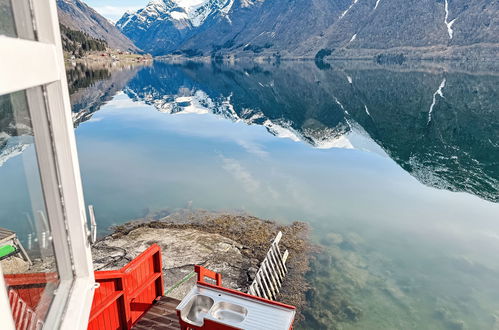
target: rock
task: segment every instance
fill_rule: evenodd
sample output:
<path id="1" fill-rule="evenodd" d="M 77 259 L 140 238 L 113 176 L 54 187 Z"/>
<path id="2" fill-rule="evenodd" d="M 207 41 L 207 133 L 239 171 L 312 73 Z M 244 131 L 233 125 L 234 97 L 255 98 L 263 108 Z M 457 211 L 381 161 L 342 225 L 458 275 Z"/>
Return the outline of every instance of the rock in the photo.
<path id="1" fill-rule="evenodd" d="M 492 330 L 499 330 L 499 312 L 496 312 L 498 313 L 492 315 Z"/>
<path id="2" fill-rule="evenodd" d="M 254 267 L 250 267 L 247 272 L 248 273 L 248 277 L 250 281 L 253 281 L 255 278 L 258 271 L 258 269 Z"/>
<path id="3" fill-rule="evenodd" d="M 453 320 L 449 322 L 449 329 L 454 330 L 463 330 L 468 329 L 464 321 L 460 320 Z"/>
<path id="4" fill-rule="evenodd" d="M 1 261 L 0 262 L 2 270 L 4 274 L 13 274 L 26 273 L 29 269 L 29 263 L 26 261 L 18 257 L 14 256 L 8 258 Z"/>
<path id="5" fill-rule="evenodd" d="M 153 244 L 157 244 L 161 247 L 165 277 L 165 288 L 168 289 L 194 270 L 194 265 L 202 265 L 212 270 L 223 274 L 223 284 L 227 287 L 236 289 L 246 284 L 239 281 L 243 260 L 240 244 L 218 234 L 207 233 L 194 229 L 160 228 L 139 227 L 118 238 L 109 237 L 97 243 L 92 250 L 95 269 L 105 270 L 121 268 Z M 191 287 L 192 283 L 181 286 L 173 292 L 172 296 L 178 299 L 183 297 Z"/>
<path id="6" fill-rule="evenodd" d="M 335 233 L 330 233 L 328 234 L 327 234 L 325 239 L 323 240 L 323 244 L 328 245 L 339 245 L 343 242 L 343 238 L 342 235 Z"/>
<path id="7" fill-rule="evenodd" d="M 306 306 L 305 294 L 309 287 L 304 275 L 309 271 L 309 257 L 312 247 L 309 241 L 307 224 L 297 222 L 286 226 L 246 215 L 208 212 L 201 210 L 181 210 L 171 213 L 165 218 L 157 220 L 138 219 L 116 227 L 112 234 L 103 238 L 91 247 L 95 271 L 118 269 L 126 265 L 153 244 L 161 246 L 165 287 L 166 292 L 188 276 L 192 275 L 195 265 L 200 265 L 221 274 L 224 287 L 246 292 L 269 249 L 271 242 L 279 231 L 284 232 L 280 245 L 283 250 L 289 250 L 288 271 L 278 301 L 298 307 L 297 321 L 301 318 L 301 312 Z M 53 256 L 33 260 L 33 266 L 29 267 L 29 272 L 53 272 L 56 266 Z M 183 298 L 196 282 L 195 275 L 166 295 L 179 299 Z M 16 272 L 23 273 L 28 271 L 27 264 L 25 268 L 19 268 Z M 7 269 L 4 264 L 2 260 L 2 269 Z M 159 212 L 155 214 L 167 214 Z"/>
<path id="8" fill-rule="evenodd" d="M 275 222 L 261 219 L 242 213 L 211 212 L 203 210 L 191 210 L 183 209 L 169 212 L 167 216 L 158 220 L 138 219 L 116 227 L 114 233 L 94 245 L 93 252 L 96 270 L 120 268 L 134 258 L 153 243 L 161 245 L 163 256 L 163 268 L 166 290 L 193 272 L 193 266 L 197 264 L 222 274 L 223 286 L 241 291 L 246 292 L 269 249 L 271 243 L 279 231 L 284 232 L 280 245 L 283 251 L 287 249 L 289 253 L 287 265 L 289 271 L 280 292 L 279 301 L 297 307 L 297 320 L 302 319 L 302 311 L 306 305 L 305 293 L 310 288 L 304 276 L 309 270 L 309 258 L 312 248 L 309 238 L 309 226 L 302 222 L 295 222 L 289 225 L 281 225 Z M 195 282 L 195 277 L 167 295 L 181 299 Z"/>

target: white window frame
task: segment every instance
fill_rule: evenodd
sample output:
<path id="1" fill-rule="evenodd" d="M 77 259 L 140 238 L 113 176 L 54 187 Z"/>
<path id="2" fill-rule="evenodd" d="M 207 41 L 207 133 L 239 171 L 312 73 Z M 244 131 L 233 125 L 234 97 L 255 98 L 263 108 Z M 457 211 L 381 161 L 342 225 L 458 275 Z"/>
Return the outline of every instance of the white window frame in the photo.
<path id="1" fill-rule="evenodd" d="M 0 95 L 22 90 L 26 90 L 35 139 L 38 162 L 48 216 L 51 228 L 60 281 L 46 319 L 44 329 L 86 329 L 92 303 L 95 284 L 90 247 L 86 222 L 86 214 L 74 133 L 57 12 L 56 0 L 31 0 L 22 5 L 23 1 L 13 0 L 17 30 L 30 29 L 31 22 L 26 22 L 26 17 L 33 19 L 37 41 L 9 37 L 0 35 Z M 9 306 L 2 273 L 0 268 L 0 325 L 2 329 L 14 329 L 11 314 L 7 320 L 4 306 Z"/>

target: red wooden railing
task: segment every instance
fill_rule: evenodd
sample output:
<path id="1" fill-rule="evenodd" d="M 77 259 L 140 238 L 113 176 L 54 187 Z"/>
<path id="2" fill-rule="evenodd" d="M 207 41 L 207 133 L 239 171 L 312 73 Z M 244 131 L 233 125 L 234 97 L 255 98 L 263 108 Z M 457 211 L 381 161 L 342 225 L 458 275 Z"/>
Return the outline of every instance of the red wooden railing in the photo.
<path id="1" fill-rule="evenodd" d="M 101 271 L 95 272 L 95 278 L 98 285 L 95 291 L 88 327 L 89 330 L 130 329 L 151 306 L 155 299 L 163 295 L 164 289 L 162 270 L 161 248 L 154 244 L 123 268 L 115 271 Z M 40 304 L 44 290 L 49 283 L 56 284 L 58 278 L 56 273 L 38 273 L 34 274 L 4 275 L 9 292 L 10 302 L 17 329 L 28 329 L 41 327 L 49 304 Z"/>
<path id="2" fill-rule="evenodd" d="M 100 272 L 95 272 L 95 278 L 99 286 L 95 291 L 93 301 L 88 327 L 88 329 L 129 329 L 127 315 L 130 315 L 126 310 L 127 306 L 125 297 L 124 276 L 121 271 L 102 271 Z"/>
<path id="3" fill-rule="evenodd" d="M 162 265 L 161 250 L 159 246 L 154 244 L 144 252 L 120 270 L 116 271 L 103 271 L 95 272 L 96 281 L 99 285 L 95 292 L 88 329 L 93 330 L 118 329 L 130 329 L 151 306 L 154 301 L 159 297 L 163 295 L 164 289 L 162 270 Z"/>
<path id="4" fill-rule="evenodd" d="M 58 277 L 56 273 L 33 273 L 31 274 L 13 274 L 5 275 L 5 281 L 8 289 L 9 299 L 16 329 L 41 329 L 49 306 L 49 302 L 42 302 L 43 293 L 48 285 L 52 285 L 52 289 L 56 287 L 58 281 Z"/>
<path id="5" fill-rule="evenodd" d="M 4 275 L 5 281 L 8 288 L 16 292 L 18 297 L 24 301 L 31 309 L 37 309 L 43 293 L 47 285 L 50 284 L 56 285 L 58 281 L 58 277 L 57 273 L 32 273 L 30 274 L 14 274 Z"/>
<path id="6" fill-rule="evenodd" d="M 20 298 L 16 291 L 10 288 L 8 293 L 9 297 L 9 301 L 12 308 L 12 311 L 14 322 L 16 329 L 23 329 L 38 330 L 42 329 L 44 323 L 41 316 L 30 307 L 30 305 Z"/>
<path id="7" fill-rule="evenodd" d="M 209 278 L 215 281 L 216 286 L 221 287 L 222 287 L 222 275 L 219 273 L 217 273 L 206 268 L 198 265 L 195 265 L 195 271 L 197 274 L 197 282 L 200 283 L 207 283 L 205 278 Z"/>

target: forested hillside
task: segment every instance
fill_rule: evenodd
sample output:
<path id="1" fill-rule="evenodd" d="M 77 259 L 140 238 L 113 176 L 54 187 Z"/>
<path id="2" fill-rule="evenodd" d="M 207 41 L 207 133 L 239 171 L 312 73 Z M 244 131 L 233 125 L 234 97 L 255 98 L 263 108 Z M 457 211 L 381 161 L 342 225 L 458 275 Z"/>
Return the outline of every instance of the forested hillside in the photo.
<path id="1" fill-rule="evenodd" d="M 105 51 L 108 46 L 107 41 L 93 38 L 86 33 L 79 31 L 70 29 L 62 24 L 60 25 L 63 48 L 64 51 L 78 58 L 83 57 L 86 52 L 93 51 Z"/>
<path id="2" fill-rule="evenodd" d="M 139 49 L 109 21 L 81 0 L 57 0 L 59 22 L 72 30 L 81 31 L 93 38 L 99 40 L 105 40 L 110 48 L 123 51 L 139 52 Z"/>

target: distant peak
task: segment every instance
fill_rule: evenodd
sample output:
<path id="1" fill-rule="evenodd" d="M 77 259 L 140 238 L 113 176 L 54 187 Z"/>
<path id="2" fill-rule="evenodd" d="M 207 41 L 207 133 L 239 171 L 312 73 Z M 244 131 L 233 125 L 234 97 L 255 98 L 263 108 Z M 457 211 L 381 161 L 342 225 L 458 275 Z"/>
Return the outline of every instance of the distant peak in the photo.
<path id="1" fill-rule="evenodd" d="M 151 0 L 148 4 L 147 6 L 164 6 L 165 4 L 166 3 L 162 0 Z"/>

